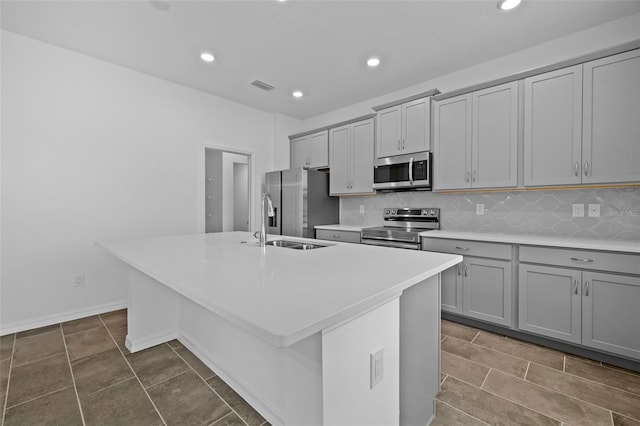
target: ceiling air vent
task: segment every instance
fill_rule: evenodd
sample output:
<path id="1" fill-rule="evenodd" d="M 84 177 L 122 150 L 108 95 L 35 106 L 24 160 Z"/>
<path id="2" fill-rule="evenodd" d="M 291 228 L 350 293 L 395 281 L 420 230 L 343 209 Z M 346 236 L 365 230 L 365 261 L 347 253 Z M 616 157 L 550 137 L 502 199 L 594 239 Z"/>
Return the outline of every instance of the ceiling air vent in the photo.
<path id="1" fill-rule="evenodd" d="M 270 91 L 271 90 L 275 87 L 268 84 L 258 80 L 254 80 L 256 81 L 251 82 L 252 85 L 266 91 Z"/>

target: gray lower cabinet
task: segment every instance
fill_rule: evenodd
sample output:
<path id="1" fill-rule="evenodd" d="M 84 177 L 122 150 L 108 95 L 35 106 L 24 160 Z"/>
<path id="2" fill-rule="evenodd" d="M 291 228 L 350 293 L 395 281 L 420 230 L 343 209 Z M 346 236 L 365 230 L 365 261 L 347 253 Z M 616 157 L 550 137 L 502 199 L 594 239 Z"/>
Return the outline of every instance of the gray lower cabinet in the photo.
<path id="1" fill-rule="evenodd" d="M 316 229 L 316 239 L 334 241 L 356 243 L 361 243 L 361 233 L 356 231 L 333 230 L 325 229 Z"/>
<path id="2" fill-rule="evenodd" d="M 511 245 L 505 244 L 450 239 L 430 238 L 423 238 L 422 245 L 424 250 L 464 255 L 463 262 L 441 273 L 441 310 L 509 327 L 512 327 L 512 280 Z"/>
<path id="3" fill-rule="evenodd" d="M 603 252 L 522 246 L 520 250 L 520 258 L 518 286 L 518 327 L 522 330 L 640 360 L 640 276 L 627 274 L 639 271 L 637 265 L 638 256 L 628 254 L 618 254 Z M 589 269 L 611 270 L 618 273 L 597 272 Z M 581 263 L 581 268 L 571 267 L 574 263 Z M 542 265 L 526 262 L 547 263 Z M 549 266 L 545 264 L 554 264 L 558 266 Z"/>
<path id="4" fill-rule="evenodd" d="M 519 311 L 518 316 L 520 329 L 545 336 L 576 343 L 581 343 L 581 271 L 547 266 L 520 264 L 519 269 Z"/>

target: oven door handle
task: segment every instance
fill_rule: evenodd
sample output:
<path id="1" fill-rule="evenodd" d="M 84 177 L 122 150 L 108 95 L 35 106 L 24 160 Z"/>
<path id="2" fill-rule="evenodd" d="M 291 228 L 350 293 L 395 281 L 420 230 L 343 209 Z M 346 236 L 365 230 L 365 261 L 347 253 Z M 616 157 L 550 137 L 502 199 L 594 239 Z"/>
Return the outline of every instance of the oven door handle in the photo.
<path id="1" fill-rule="evenodd" d="M 363 241 L 367 239 L 369 240 L 384 241 L 390 241 L 394 242 L 396 241 L 416 244 L 416 241 L 411 239 L 403 239 L 390 237 L 370 236 L 366 235 L 368 236 L 362 236 L 361 238 Z"/>
<path id="2" fill-rule="evenodd" d="M 409 172 L 408 170 L 409 176 L 409 181 L 410 185 L 413 185 L 413 166 L 414 158 L 412 157 L 410 157 L 409 164 Z"/>
<path id="3" fill-rule="evenodd" d="M 362 239 L 360 243 L 367 245 L 381 246 L 399 248 L 418 250 L 421 248 L 419 243 L 405 243 L 397 241 L 375 240 L 371 240 L 367 241 L 366 239 Z"/>

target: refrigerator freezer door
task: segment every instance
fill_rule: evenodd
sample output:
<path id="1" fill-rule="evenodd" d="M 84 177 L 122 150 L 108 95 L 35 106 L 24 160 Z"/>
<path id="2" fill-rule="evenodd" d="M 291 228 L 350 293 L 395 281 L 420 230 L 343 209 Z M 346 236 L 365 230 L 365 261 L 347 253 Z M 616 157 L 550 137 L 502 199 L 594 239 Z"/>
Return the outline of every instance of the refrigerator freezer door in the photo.
<path id="1" fill-rule="evenodd" d="M 282 235 L 304 237 L 303 233 L 307 226 L 307 213 L 305 208 L 306 204 L 304 197 L 306 194 L 307 171 L 301 168 L 297 168 L 282 171 Z"/>

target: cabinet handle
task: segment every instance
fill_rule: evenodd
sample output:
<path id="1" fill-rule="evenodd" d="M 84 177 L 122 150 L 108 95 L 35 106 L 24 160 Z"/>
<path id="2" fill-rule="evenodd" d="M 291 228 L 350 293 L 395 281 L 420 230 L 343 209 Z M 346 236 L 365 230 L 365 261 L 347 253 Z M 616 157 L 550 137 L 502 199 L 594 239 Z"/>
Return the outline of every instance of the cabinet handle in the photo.
<path id="1" fill-rule="evenodd" d="M 573 261 L 581 262 L 586 263 L 590 263 L 594 261 L 593 259 L 584 258 L 580 258 L 572 257 L 573 258 L 569 258 Z"/>
<path id="2" fill-rule="evenodd" d="M 589 296 L 589 285 L 590 287 L 589 281 L 586 281 L 585 286 L 585 296 Z"/>
<path id="3" fill-rule="evenodd" d="M 467 251 L 470 249 L 466 247 L 461 247 L 457 246 L 454 248 L 461 250 Z"/>
<path id="4" fill-rule="evenodd" d="M 588 176 L 588 173 L 589 163 L 590 162 L 586 161 L 584 163 L 584 175 L 587 176 Z"/>
<path id="5" fill-rule="evenodd" d="M 332 237 L 335 239 L 340 239 L 340 236 L 338 235 L 333 234 Z"/>
<path id="6" fill-rule="evenodd" d="M 460 276 L 461 274 L 461 268 L 462 264 L 458 264 L 457 267 L 457 275 Z"/>
<path id="7" fill-rule="evenodd" d="M 468 277 L 468 268 L 469 264 L 465 264 L 464 273 L 465 278 L 467 275 Z"/>
<path id="8" fill-rule="evenodd" d="M 577 160 L 575 163 L 574 170 L 575 176 L 579 176 L 579 163 Z"/>
<path id="9" fill-rule="evenodd" d="M 472 181 L 475 182 L 476 182 L 477 178 L 477 170 L 473 170 L 473 176 Z"/>
<path id="10" fill-rule="evenodd" d="M 470 180 L 470 173 L 468 170 L 466 173 L 466 177 L 465 181 L 468 183 Z"/>
<path id="11" fill-rule="evenodd" d="M 400 151 L 401 149 L 401 142 L 399 139 L 397 142 L 397 150 Z"/>
<path id="12" fill-rule="evenodd" d="M 402 148 L 405 149 L 406 147 L 406 140 L 404 139 L 402 139 Z"/>
<path id="13" fill-rule="evenodd" d="M 577 295 L 578 293 L 579 283 L 577 279 L 575 280 L 574 281 L 574 294 Z"/>

